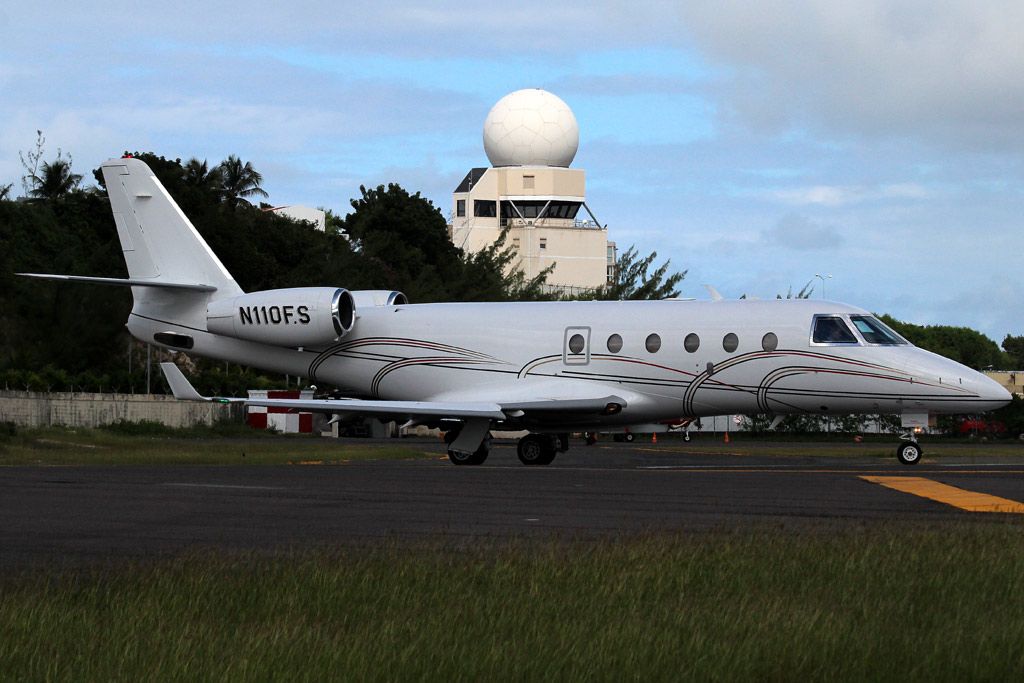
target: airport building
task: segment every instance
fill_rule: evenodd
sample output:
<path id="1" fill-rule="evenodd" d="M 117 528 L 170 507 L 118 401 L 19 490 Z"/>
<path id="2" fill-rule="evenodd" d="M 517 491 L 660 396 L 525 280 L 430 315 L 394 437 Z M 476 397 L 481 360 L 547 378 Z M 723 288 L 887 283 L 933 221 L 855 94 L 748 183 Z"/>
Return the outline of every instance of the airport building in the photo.
<path id="1" fill-rule="evenodd" d="M 1001 385 L 1005 389 L 1011 393 L 1024 398 L 1024 371 L 985 371 L 984 374 Z"/>
<path id="2" fill-rule="evenodd" d="M 553 268 L 547 280 L 551 288 L 567 292 L 592 290 L 605 284 L 614 276 L 617 255 L 614 242 L 608 242 L 607 226 L 602 226 L 586 201 L 585 170 L 569 168 L 578 148 L 578 127 L 571 109 L 560 99 L 544 90 L 519 90 L 502 98 L 491 110 L 484 124 L 483 142 L 491 167 L 471 169 L 453 193 L 449 231 L 454 244 L 472 253 L 491 246 L 506 229 L 506 242 L 519 256 L 512 264 L 530 279 L 549 267 Z"/>

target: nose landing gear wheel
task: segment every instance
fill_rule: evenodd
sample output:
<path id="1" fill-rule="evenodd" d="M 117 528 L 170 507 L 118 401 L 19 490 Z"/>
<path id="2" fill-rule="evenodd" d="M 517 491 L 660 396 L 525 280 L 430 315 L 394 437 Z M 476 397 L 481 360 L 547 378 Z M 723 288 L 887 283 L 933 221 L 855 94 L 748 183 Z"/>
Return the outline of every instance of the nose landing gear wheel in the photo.
<path id="1" fill-rule="evenodd" d="M 556 454 L 556 441 L 548 435 L 530 434 L 520 439 L 517 446 L 517 453 L 520 460 L 524 465 L 547 465 L 552 462 Z"/>
<path id="2" fill-rule="evenodd" d="M 907 442 L 899 445 L 897 449 L 897 457 L 901 464 L 908 465 L 913 465 L 919 462 L 923 452 L 919 444 L 915 442 Z"/>

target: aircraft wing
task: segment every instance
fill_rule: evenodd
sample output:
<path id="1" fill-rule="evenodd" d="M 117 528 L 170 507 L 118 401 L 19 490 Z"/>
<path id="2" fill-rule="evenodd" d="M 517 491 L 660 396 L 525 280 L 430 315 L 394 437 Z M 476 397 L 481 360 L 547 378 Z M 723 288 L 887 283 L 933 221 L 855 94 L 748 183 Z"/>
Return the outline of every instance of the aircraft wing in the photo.
<path id="1" fill-rule="evenodd" d="M 510 396 L 503 400 L 486 400 L 482 397 L 449 398 L 429 401 L 368 400 L 358 399 L 255 399 L 204 397 L 198 393 L 176 365 L 165 361 L 160 366 L 175 397 L 181 400 L 212 401 L 227 403 L 239 402 L 254 406 L 285 408 L 295 410 L 333 414 L 345 413 L 385 416 L 424 417 L 500 420 L 521 417 L 527 414 L 616 414 L 626 405 L 626 400 L 616 395 L 582 396 L 573 391 L 563 392 L 561 396 L 550 396 L 550 391 L 534 391 L 532 397 Z"/>

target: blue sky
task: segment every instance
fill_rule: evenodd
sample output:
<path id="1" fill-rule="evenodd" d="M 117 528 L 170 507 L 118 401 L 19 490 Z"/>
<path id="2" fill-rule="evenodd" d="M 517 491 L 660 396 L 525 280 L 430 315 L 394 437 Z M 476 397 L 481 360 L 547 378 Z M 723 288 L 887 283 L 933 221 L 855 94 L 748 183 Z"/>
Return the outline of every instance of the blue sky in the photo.
<path id="1" fill-rule="evenodd" d="M 588 170 L 588 202 L 622 248 L 633 244 L 689 271 L 682 293 L 702 297 L 707 282 L 727 296 L 773 296 L 828 273 L 827 296 L 922 324 L 969 324 L 1000 341 L 1006 333 L 1024 334 L 1024 78 L 1024 4 L 1011 1 L 931 2 L 695 1 L 684 3 L 637 2 L 545 3 L 392 2 L 380 9 L 359 2 L 255 2 L 245 5 L 210 2 L 148 3 L 112 10 L 70 2 L 43 2 L 0 7 L 0 183 L 20 184 L 18 153 L 29 149 L 42 128 L 50 155 L 62 148 L 84 174 L 127 149 L 214 162 L 236 153 L 263 172 L 272 203 L 305 203 L 344 212 L 361 185 L 397 182 L 428 197 L 447 214 L 452 190 L 469 167 L 486 165 L 480 134 L 488 110 L 504 94 L 523 87 L 545 87 L 570 104 L 580 124 L 580 149 L 573 166 Z"/>

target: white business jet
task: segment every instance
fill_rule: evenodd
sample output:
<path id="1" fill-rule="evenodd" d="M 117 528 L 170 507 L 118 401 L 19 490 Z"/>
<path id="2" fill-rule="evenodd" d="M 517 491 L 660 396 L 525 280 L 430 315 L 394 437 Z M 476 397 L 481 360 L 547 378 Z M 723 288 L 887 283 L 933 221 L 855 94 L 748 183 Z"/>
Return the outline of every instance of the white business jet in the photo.
<path id="1" fill-rule="evenodd" d="M 127 326 L 134 338 L 168 348 L 340 386 L 348 398 L 306 400 L 213 398 L 200 396 L 173 363 L 161 364 L 175 397 L 188 400 L 239 400 L 251 405 L 324 412 L 342 420 L 361 415 L 440 427 L 447 432 L 449 460 L 456 465 L 477 465 L 487 458 L 492 428 L 530 431 L 518 443 L 518 458 L 527 465 L 545 465 L 568 446 L 566 434 L 573 431 L 666 431 L 690 419 L 721 414 L 836 415 L 860 413 L 900 414 L 906 432 L 896 454 L 905 465 L 919 462 L 922 452 L 913 429 L 927 424 L 930 414 L 984 412 L 1006 404 L 1011 396 L 994 381 L 958 363 L 913 346 L 864 309 L 819 300 L 558 302 L 409 304 L 401 292 L 348 290 L 338 287 L 295 288 L 244 293 L 144 162 L 124 157 L 101 166 L 130 278 L 119 279 L 40 274 L 32 277 L 131 286 L 134 302 Z"/>

